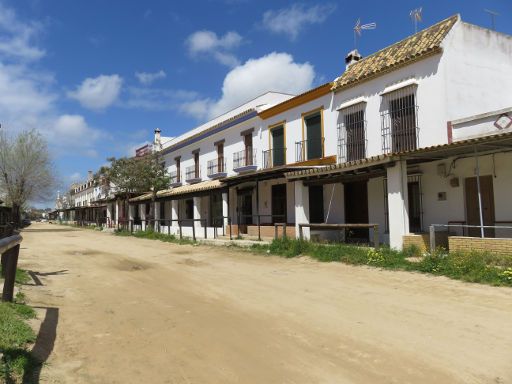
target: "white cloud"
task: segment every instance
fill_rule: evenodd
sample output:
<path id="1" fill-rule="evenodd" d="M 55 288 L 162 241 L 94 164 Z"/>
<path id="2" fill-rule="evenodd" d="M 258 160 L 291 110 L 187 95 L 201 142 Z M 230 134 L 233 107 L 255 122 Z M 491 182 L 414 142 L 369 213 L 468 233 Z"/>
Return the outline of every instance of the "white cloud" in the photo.
<path id="1" fill-rule="evenodd" d="M 249 60 L 245 63 L 231 70 L 224 79 L 221 98 L 219 100 L 201 99 L 185 103 L 181 107 L 182 111 L 201 120 L 215 117 L 228 111 L 268 91 L 273 91 L 296 94 L 311 88 L 315 79 L 314 67 L 308 63 L 295 63 L 291 54 L 275 52 L 259 58 Z"/>
<path id="2" fill-rule="evenodd" d="M 308 8 L 303 4 L 293 4 L 292 6 L 278 10 L 272 10 L 266 11 L 263 15 L 263 19 L 262 24 L 264 28 L 274 33 L 287 35 L 291 40 L 295 40 L 303 29 L 309 24 L 319 24 L 324 22 L 330 14 L 334 12 L 336 8 L 335 4 L 319 4 Z"/>
<path id="3" fill-rule="evenodd" d="M 144 85 L 150 85 L 155 81 L 159 79 L 162 79 L 166 77 L 166 75 L 165 71 L 161 70 L 160 71 L 152 73 L 144 72 L 136 72 L 135 75 L 139 82 Z"/>
<path id="4" fill-rule="evenodd" d="M 218 36 L 215 32 L 206 30 L 197 31 L 192 34 L 186 39 L 185 44 L 188 50 L 189 55 L 194 58 L 205 57 L 211 56 L 217 61 L 222 64 L 231 67 L 238 65 L 239 61 L 232 51 L 233 50 L 240 46 L 243 41 L 242 36 L 233 31 L 228 32 L 223 36 Z"/>
<path id="5" fill-rule="evenodd" d="M 112 105 L 118 99 L 121 89 L 124 80 L 117 74 L 111 75 L 101 75 L 95 78 L 87 78 L 82 83 L 75 91 L 68 92 L 68 97 L 78 100 L 83 107 L 94 110 L 102 110 Z"/>
<path id="6" fill-rule="evenodd" d="M 31 40 L 40 32 L 41 28 L 40 24 L 35 22 L 29 23 L 23 22 L 19 20 L 14 10 L 6 7 L 0 2 L 0 32 L 2 33 L 0 39 L 0 54 L 5 58 L 15 59 L 29 61 L 39 59 L 45 55 L 45 51 L 31 44 Z"/>

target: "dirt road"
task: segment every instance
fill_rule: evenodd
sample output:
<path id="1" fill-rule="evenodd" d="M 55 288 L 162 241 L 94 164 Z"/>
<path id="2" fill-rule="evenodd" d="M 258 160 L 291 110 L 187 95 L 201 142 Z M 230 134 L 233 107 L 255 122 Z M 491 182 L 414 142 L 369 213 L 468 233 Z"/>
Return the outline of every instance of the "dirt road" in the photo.
<path id="1" fill-rule="evenodd" d="M 291 383 L 512 383 L 512 289 L 467 284 L 433 276 L 349 266 L 337 263 L 318 263 L 307 258 L 289 259 L 252 255 L 238 250 L 167 244 L 156 241 L 116 237 L 108 234 L 44 224 L 34 224 L 24 232 L 20 266 L 33 272 L 42 285 L 24 286 L 31 305 L 53 308 L 53 320 L 45 323 L 46 351 L 50 351 L 53 337 L 51 328 L 57 326 L 55 344 L 41 375 L 41 383 Z"/>

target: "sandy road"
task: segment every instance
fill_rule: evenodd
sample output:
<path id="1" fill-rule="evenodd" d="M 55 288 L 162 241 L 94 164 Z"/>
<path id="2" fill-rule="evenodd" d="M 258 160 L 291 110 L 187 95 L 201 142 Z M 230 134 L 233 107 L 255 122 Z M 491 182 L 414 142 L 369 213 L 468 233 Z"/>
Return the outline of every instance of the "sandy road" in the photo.
<path id="1" fill-rule="evenodd" d="M 512 289 L 467 284 L 436 277 L 350 266 L 337 263 L 317 263 L 306 258 L 286 259 L 259 256 L 224 248 L 181 246 L 43 224 L 33 224 L 24 234 L 20 266 L 35 272 L 43 285 L 24 287 L 31 304 L 59 309 L 55 345 L 41 376 L 42 383 L 370 383 L 512 383 Z"/>

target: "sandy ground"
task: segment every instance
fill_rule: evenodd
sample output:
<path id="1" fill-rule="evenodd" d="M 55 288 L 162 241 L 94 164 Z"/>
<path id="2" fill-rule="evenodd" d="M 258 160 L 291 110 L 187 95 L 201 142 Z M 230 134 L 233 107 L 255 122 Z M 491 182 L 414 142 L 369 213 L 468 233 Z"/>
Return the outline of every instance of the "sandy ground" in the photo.
<path id="1" fill-rule="evenodd" d="M 337 263 L 318 263 L 307 258 L 287 259 L 254 255 L 234 249 L 174 245 L 46 224 L 35 224 L 25 231 L 19 265 L 32 271 L 41 284 L 23 287 L 31 304 L 41 307 L 40 316 L 48 315 L 36 347 L 41 355 L 50 355 L 41 375 L 41 383 L 357 383 L 512 383 L 512 289 L 467 284 L 433 276 L 349 266 Z"/>

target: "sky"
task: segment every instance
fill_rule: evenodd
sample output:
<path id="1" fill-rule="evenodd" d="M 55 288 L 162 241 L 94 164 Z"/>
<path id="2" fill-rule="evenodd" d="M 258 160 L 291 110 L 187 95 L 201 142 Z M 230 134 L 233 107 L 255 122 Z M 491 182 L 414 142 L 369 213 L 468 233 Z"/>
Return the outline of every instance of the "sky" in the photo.
<path id="1" fill-rule="evenodd" d="M 496 31 L 512 34 L 512 0 L 474 0 L 323 1 L 203 0 L 198 1 L 130 0 L 0 0 L 0 129 L 13 133 L 35 128 L 48 139 L 62 191 L 72 182 L 83 180 L 89 170 L 97 170 L 109 158 L 133 155 L 135 148 L 152 139 L 154 128 L 161 128 L 163 136 L 176 136 L 267 91 L 275 91 L 296 94 L 334 79 L 344 71 L 344 56 L 354 48 L 353 28 L 358 17 L 364 23 L 376 22 L 377 29 L 364 31 L 356 46 L 364 57 L 415 32 L 408 13 L 421 6 L 423 19 L 418 28 L 425 28 L 458 12 L 463 20 L 486 27 L 491 27 L 491 18 L 483 9 L 499 12 L 495 22 Z M 52 196 L 42 205 L 51 205 Z"/>

